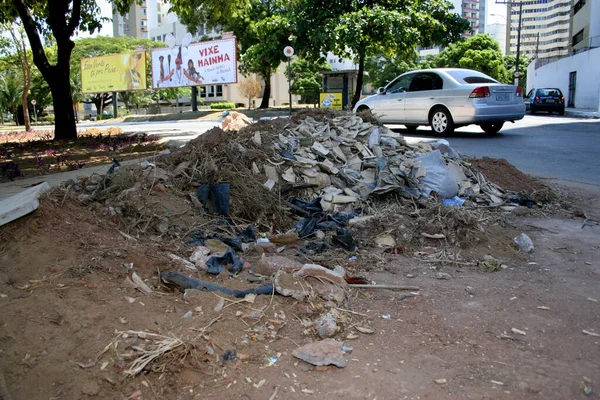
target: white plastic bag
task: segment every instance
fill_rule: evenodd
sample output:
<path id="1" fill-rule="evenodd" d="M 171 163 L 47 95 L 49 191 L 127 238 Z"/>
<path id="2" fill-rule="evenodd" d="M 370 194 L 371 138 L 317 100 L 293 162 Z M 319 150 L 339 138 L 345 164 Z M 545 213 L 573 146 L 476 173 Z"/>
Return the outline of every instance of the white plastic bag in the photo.
<path id="1" fill-rule="evenodd" d="M 414 161 L 420 161 L 422 168 L 424 168 L 426 175 L 418 180 L 424 185 L 422 196 L 428 198 L 431 192 L 436 192 L 438 196 L 443 199 L 452 198 L 458 194 L 458 185 L 455 179 L 450 172 L 439 150 L 434 151 L 415 158 Z"/>

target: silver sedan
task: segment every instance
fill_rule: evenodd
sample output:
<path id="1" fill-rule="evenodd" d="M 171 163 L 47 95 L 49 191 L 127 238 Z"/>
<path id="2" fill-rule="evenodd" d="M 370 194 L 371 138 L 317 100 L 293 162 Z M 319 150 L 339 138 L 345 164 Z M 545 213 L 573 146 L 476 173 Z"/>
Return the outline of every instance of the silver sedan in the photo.
<path id="1" fill-rule="evenodd" d="M 436 134 L 443 135 L 452 133 L 455 128 L 476 123 L 488 134 L 497 134 L 507 120 L 513 122 L 523 118 L 525 114 L 522 87 L 503 84 L 486 75 L 475 70 L 442 68 L 413 71 L 400 75 L 383 88 L 379 88 L 377 94 L 360 100 L 354 107 L 355 112 L 370 110 L 379 117 L 383 123 L 404 124 L 409 131 L 414 131 L 419 125 L 429 125 Z"/>

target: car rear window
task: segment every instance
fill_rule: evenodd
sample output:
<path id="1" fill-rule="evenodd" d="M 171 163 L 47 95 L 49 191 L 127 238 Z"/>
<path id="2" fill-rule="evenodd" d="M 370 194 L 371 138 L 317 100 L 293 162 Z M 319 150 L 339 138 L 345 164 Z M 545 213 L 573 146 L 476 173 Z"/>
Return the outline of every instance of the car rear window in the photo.
<path id="1" fill-rule="evenodd" d="M 455 70 L 446 72 L 455 80 L 459 83 L 464 84 L 490 83 L 497 83 L 499 82 L 490 77 L 484 74 L 475 71 L 467 70 Z"/>
<path id="2" fill-rule="evenodd" d="M 562 92 L 558 89 L 539 89 L 538 92 L 538 96 L 556 97 L 560 97 L 562 96 Z"/>

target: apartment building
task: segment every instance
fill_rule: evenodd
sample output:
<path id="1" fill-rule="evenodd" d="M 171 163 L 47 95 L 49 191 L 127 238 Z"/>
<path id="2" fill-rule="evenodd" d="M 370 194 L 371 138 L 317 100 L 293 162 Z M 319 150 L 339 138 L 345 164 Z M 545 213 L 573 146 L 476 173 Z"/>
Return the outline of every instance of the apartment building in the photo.
<path id="1" fill-rule="evenodd" d="M 570 46 L 571 52 L 580 52 L 587 49 L 600 47 L 600 1 L 596 0 L 573 0 L 572 11 L 570 23 L 571 27 L 571 35 Z"/>
<path id="2" fill-rule="evenodd" d="M 148 38 L 148 14 L 149 8 L 146 0 L 141 0 L 143 1 L 139 4 L 135 1 L 130 8 L 129 12 L 123 15 L 118 14 L 113 4 L 113 36 L 124 36 L 144 38 Z"/>
<path id="3" fill-rule="evenodd" d="M 486 0 L 450 0 L 454 8 L 452 11 L 469 21 L 472 32 L 465 32 L 462 36 L 469 37 L 479 33 L 486 33 Z M 432 46 L 424 48 L 419 47 L 418 50 L 420 57 L 424 57 L 428 55 L 437 55 L 444 49 L 440 46 Z"/>
<path id="4" fill-rule="evenodd" d="M 572 0 L 524 0 L 520 2 L 519 0 L 508 3 L 507 44 L 506 54 L 516 55 L 517 50 L 520 10 L 522 10 L 521 18 L 520 53 L 530 58 L 551 58 L 563 56 L 569 54 L 570 36 L 570 24 Z"/>

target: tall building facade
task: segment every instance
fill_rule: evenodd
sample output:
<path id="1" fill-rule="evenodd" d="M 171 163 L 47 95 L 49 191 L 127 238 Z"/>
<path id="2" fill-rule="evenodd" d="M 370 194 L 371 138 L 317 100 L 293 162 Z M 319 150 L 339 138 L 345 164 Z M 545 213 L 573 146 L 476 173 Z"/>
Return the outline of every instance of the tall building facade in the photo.
<path id="1" fill-rule="evenodd" d="M 600 0 L 573 0 L 571 19 L 571 33 L 570 48 L 572 52 L 579 52 L 587 49 L 600 47 Z"/>
<path id="2" fill-rule="evenodd" d="M 472 33 L 465 33 L 465 36 L 469 37 L 479 33 L 485 33 L 485 6 L 486 0 L 464 0 L 453 0 L 452 3 L 454 6 L 456 14 L 457 13 L 469 21 Z"/>
<path id="3" fill-rule="evenodd" d="M 524 0 L 520 3 L 519 0 L 508 3 L 507 44 L 507 54 L 516 55 L 517 49 L 519 26 L 519 17 L 521 17 L 520 54 L 525 55 L 529 58 L 551 58 L 565 56 L 569 53 L 570 33 L 570 24 L 572 0 Z M 520 9 L 523 10 L 520 16 Z"/>

